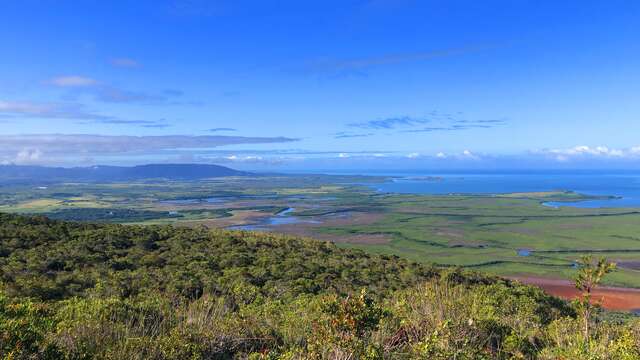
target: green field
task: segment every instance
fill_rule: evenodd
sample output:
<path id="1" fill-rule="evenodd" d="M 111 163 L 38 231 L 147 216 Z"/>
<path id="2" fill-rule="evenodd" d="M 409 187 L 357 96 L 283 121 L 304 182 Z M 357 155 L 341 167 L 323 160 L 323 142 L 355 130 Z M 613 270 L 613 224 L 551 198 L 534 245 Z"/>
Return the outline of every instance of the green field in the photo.
<path id="1" fill-rule="evenodd" d="M 640 260 L 640 213 L 633 209 L 585 209 L 565 208 L 555 209 L 543 206 L 539 197 L 516 198 L 500 196 L 408 196 L 392 195 L 378 199 L 379 203 L 384 204 L 384 218 L 372 224 L 324 228 L 320 230 L 338 235 L 369 234 L 385 234 L 389 240 L 387 244 L 347 244 L 343 246 L 361 248 L 378 253 L 389 253 L 420 261 L 428 261 L 444 266 L 463 266 L 502 275 L 536 275 L 567 278 L 573 274 L 573 262 L 582 255 L 594 253 L 622 263 L 620 270 L 610 277 L 610 284 L 635 287 L 640 286 L 640 272 L 630 268 L 625 268 L 625 264 Z"/>
<path id="2" fill-rule="evenodd" d="M 59 184 L 41 188 L 22 186 L 0 187 L 0 212 L 40 214 L 59 219 L 95 222 L 150 224 L 174 224 L 188 226 L 227 227 L 258 226 L 264 229 L 334 241 L 341 247 L 358 248 L 374 253 L 395 255 L 425 263 L 434 263 L 443 267 L 460 266 L 501 275 L 530 275 L 561 278 L 572 277 L 574 260 L 587 253 L 606 257 L 620 264 L 619 270 L 608 278 L 608 284 L 640 288 L 640 209 L 583 209 L 566 207 L 554 208 L 543 206 L 543 201 L 574 201 L 588 198 L 571 192 L 505 194 L 492 196 L 482 195 L 448 195 L 444 196 L 379 194 L 362 184 L 369 182 L 380 182 L 383 178 L 340 176 L 310 176 L 270 176 L 242 178 L 225 178 L 206 181 L 188 182 L 85 184 Z M 281 225 L 267 223 L 269 219 L 288 207 L 296 209 L 290 214 L 297 220 Z"/>

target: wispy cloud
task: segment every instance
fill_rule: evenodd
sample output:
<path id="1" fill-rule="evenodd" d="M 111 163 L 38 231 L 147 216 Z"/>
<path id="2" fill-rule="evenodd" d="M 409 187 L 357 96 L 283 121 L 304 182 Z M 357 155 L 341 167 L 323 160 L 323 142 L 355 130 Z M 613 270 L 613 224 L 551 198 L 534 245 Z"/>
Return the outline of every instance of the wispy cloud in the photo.
<path id="1" fill-rule="evenodd" d="M 214 128 L 207 130 L 210 132 L 234 132 L 238 130 L 234 128 L 223 127 L 220 127 L 218 128 Z"/>
<path id="2" fill-rule="evenodd" d="M 99 122 L 104 124 L 125 125 L 138 125 L 142 127 L 149 128 L 165 128 L 171 126 L 171 125 L 167 123 L 163 120 L 129 120 L 123 119 L 113 118 L 109 119 L 102 120 Z M 80 124 L 87 124 L 86 122 Z"/>
<path id="3" fill-rule="evenodd" d="M 385 130 L 394 129 L 399 127 L 403 127 L 412 126 L 429 122 L 429 120 L 425 119 L 414 118 L 407 116 L 402 116 L 398 117 L 393 117 L 382 119 L 356 123 L 352 123 L 348 124 L 349 127 L 353 127 L 363 129 Z"/>
<path id="4" fill-rule="evenodd" d="M 122 58 L 113 58 L 109 60 L 110 64 L 117 67 L 128 68 L 136 68 L 140 66 L 139 62 L 133 59 L 124 57 L 120 57 Z"/>
<path id="5" fill-rule="evenodd" d="M 144 92 L 127 90 L 108 84 L 104 83 L 92 78 L 76 75 L 62 76 L 50 79 L 45 83 L 61 88 L 69 89 L 69 97 L 73 98 L 83 94 L 87 94 L 93 97 L 97 101 L 110 103 L 163 105 L 174 104 L 195 104 L 186 102 L 178 102 L 168 98 L 182 96 L 183 92 L 179 90 L 166 90 L 161 94 L 152 94 Z"/>
<path id="6" fill-rule="evenodd" d="M 98 81 L 92 78 L 74 75 L 68 76 L 61 76 L 53 78 L 48 81 L 51 85 L 62 87 L 90 87 L 98 85 L 99 83 Z"/>
<path id="7" fill-rule="evenodd" d="M 474 121 L 462 120 L 458 120 L 452 124 L 445 126 L 428 127 L 424 127 L 416 129 L 404 130 L 401 132 L 414 133 L 427 132 L 450 131 L 458 131 L 474 129 L 488 129 L 507 124 L 506 123 L 506 120 L 482 120 Z"/>
<path id="8" fill-rule="evenodd" d="M 0 117 L 7 118 L 58 119 L 77 120 L 79 124 L 85 124 L 98 123 L 120 125 L 138 125 L 144 127 L 161 128 L 171 126 L 164 120 L 145 120 L 123 119 L 113 116 L 100 114 L 87 110 L 84 105 L 76 103 L 48 103 L 26 102 L 0 101 Z"/>
<path id="9" fill-rule="evenodd" d="M 0 135 L 0 155 L 6 156 L 14 156 L 25 151 L 37 154 L 39 159 L 44 155 L 67 156 L 75 156 L 82 155 L 86 156 L 109 155 L 145 154 L 184 149 L 209 149 L 229 145 L 283 143 L 298 141 L 297 139 L 284 137 L 253 137 L 231 136 L 197 136 L 179 135 L 157 136 L 116 136 L 81 134 L 30 134 L 28 135 Z"/>
<path id="10" fill-rule="evenodd" d="M 160 95 L 154 95 L 141 92 L 130 91 L 110 86 L 103 86 L 95 88 L 94 92 L 95 98 L 100 101 L 114 103 L 145 103 L 150 104 L 154 103 L 157 104 L 166 102 L 167 98 Z"/>
<path id="11" fill-rule="evenodd" d="M 363 133 L 343 132 L 338 132 L 333 134 L 335 139 L 354 138 L 365 137 L 369 137 L 375 135 L 372 133 Z"/>
<path id="12" fill-rule="evenodd" d="M 172 126 L 171 124 L 158 122 L 156 123 L 152 123 L 144 124 L 140 125 L 145 128 L 151 128 L 162 129 L 167 128 Z"/>
<path id="13" fill-rule="evenodd" d="M 311 62 L 307 67 L 307 72 L 325 74 L 348 73 L 363 74 L 362 71 L 372 67 L 394 65 L 412 62 L 424 61 L 438 58 L 454 56 L 486 50 L 495 47 L 488 45 L 477 45 L 475 46 L 469 46 L 439 50 L 410 53 L 386 54 L 378 56 L 374 56 L 350 59 L 334 60 L 336 59 L 322 59 Z"/>
<path id="14" fill-rule="evenodd" d="M 473 129 L 487 129 L 507 124 L 507 119 L 469 120 L 460 118 L 460 113 L 456 114 L 441 113 L 436 111 L 431 111 L 427 117 L 419 117 L 401 116 L 347 124 L 347 126 L 362 129 L 379 131 L 396 130 L 407 133 L 431 132 L 442 131 L 457 131 Z M 423 126 L 428 123 L 430 126 Z"/>
<path id="15" fill-rule="evenodd" d="M 48 103 L 26 102 L 4 101 L 0 101 L 0 115 L 8 117 L 28 117 L 54 119 L 73 119 L 88 120 L 107 121 L 114 120 L 114 117 L 99 114 L 87 111 L 83 105 L 74 103 Z"/>
<path id="16" fill-rule="evenodd" d="M 433 132 L 440 131 L 449 131 L 458 130 L 460 129 L 455 129 L 451 127 L 422 127 L 424 128 L 416 129 L 404 130 L 401 132 L 410 133 Z"/>

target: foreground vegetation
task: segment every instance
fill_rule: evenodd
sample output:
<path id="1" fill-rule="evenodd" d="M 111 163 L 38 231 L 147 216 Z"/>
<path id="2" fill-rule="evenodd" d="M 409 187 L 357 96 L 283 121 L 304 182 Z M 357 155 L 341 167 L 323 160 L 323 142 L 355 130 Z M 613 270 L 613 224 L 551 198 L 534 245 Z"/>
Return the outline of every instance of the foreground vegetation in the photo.
<path id="1" fill-rule="evenodd" d="M 8 359 L 372 359 L 640 359 L 640 323 L 633 319 L 614 317 L 589 306 L 588 333 L 584 333 L 584 310 L 544 294 L 541 290 L 505 280 L 452 269 L 445 271 L 387 255 L 371 255 L 357 250 L 341 249 L 330 243 L 269 234 L 155 226 L 102 225 L 56 221 L 45 218 L 0 214 L 0 355 Z"/>

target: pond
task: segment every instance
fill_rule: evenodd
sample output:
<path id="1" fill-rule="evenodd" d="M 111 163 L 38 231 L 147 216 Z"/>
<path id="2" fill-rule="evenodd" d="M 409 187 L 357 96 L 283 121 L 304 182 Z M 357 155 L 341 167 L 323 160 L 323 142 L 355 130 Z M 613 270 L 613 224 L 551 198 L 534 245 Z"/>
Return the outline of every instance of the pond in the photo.
<path id="1" fill-rule="evenodd" d="M 527 257 L 531 255 L 532 251 L 528 249 L 518 249 L 517 252 L 518 256 L 520 256 Z"/>

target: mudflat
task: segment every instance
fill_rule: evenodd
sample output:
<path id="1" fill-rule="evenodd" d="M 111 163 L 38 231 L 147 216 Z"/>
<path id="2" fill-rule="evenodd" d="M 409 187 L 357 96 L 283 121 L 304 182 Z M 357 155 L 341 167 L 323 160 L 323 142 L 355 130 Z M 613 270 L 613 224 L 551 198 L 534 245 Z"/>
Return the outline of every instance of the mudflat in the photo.
<path id="1" fill-rule="evenodd" d="M 636 311 L 640 310 L 640 289 L 627 288 L 603 286 L 596 289 L 593 293 L 594 302 L 600 303 L 605 309 L 625 311 Z M 534 285 L 539 287 L 549 294 L 569 300 L 577 298 L 580 294 L 571 281 L 562 279 L 557 279 L 538 277 L 509 277 L 512 279 L 517 280 L 525 284 Z"/>

